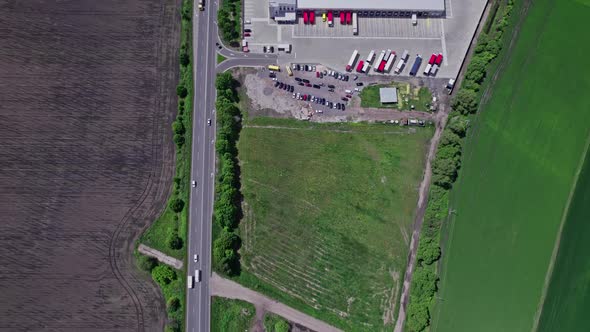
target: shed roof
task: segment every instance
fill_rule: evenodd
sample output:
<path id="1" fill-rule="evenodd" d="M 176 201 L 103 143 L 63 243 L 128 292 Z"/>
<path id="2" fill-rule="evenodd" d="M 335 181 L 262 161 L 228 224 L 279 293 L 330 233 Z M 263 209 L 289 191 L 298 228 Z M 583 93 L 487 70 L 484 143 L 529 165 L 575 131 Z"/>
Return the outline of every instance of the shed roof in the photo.
<path id="1" fill-rule="evenodd" d="M 391 88 L 380 88 L 380 102 L 383 103 L 396 103 L 398 102 L 397 93 L 397 88 L 393 87 Z"/>

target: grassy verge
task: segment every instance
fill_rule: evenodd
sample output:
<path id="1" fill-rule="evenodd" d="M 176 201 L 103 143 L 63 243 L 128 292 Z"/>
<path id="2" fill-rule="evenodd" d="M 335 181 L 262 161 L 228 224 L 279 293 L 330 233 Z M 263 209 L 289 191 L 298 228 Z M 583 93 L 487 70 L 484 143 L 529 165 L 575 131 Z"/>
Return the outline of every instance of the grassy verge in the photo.
<path id="1" fill-rule="evenodd" d="M 218 54 L 217 55 L 217 64 L 218 64 L 226 60 L 226 57 L 222 56 L 224 55 Z"/>
<path id="2" fill-rule="evenodd" d="M 290 326 L 287 320 L 286 320 L 280 316 L 270 313 L 266 313 L 264 317 L 264 328 L 266 332 L 289 332 L 290 328 Z"/>
<path id="3" fill-rule="evenodd" d="M 427 143 L 432 134 L 432 128 L 409 129 L 380 124 L 324 124 L 300 122 L 290 119 L 254 118 L 249 124 L 292 128 L 288 129 L 243 127 L 238 145 L 241 174 L 241 191 L 244 196 L 243 217 L 239 227 L 242 244 L 240 251 L 242 271 L 235 279 L 246 286 L 280 300 L 288 305 L 346 330 L 385 330 L 394 323 L 393 312 L 399 294 L 407 252 L 407 242 L 411 229 L 417 197 L 417 186 L 421 179 Z"/>
<path id="4" fill-rule="evenodd" d="M 254 306 L 250 303 L 238 300 L 227 299 L 218 297 L 213 297 L 211 307 L 211 331 L 216 332 L 244 331 L 248 331 L 252 325 L 256 312 Z"/>
<path id="5" fill-rule="evenodd" d="M 164 212 L 155 221 L 140 238 L 139 242 L 184 261 L 186 255 L 187 225 L 188 217 L 186 204 L 189 200 L 191 157 L 193 96 L 192 45 L 192 21 L 191 23 L 193 0 L 183 0 L 181 11 L 180 80 L 176 90 L 179 98 L 177 116 L 172 128 L 174 132 L 174 141 L 176 145 L 176 167 L 173 188 Z M 154 277 L 154 271 L 163 270 L 164 266 L 156 265 L 147 270 L 144 265 L 144 270 L 150 271 L 162 290 L 167 303 L 174 299 L 179 299 L 180 303 L 177 310 L 171 311 L 169 308 L 168 315 L 171 322 L 167 325 L 167 329 L 173 331 L 180 331 L 184 330 L 185 276 L 184 271 L 173 271 L 174 278 L 163 280 Z M 136 255 L 141 264 L 146 258 L 140 255 Z"/>
<path id="6" fill-rule="evenodd" d="M 404 110 L 430 111 L 430 107 L 432 100 L 432 94 L 428 88 L 424 87 L 412 87 L 409 83 L 393 82 L 389 84 L 379 85 L 371 85 L 364 88 L 360 93 L 361 103 L 361 107 L 384 108 L 388 108 Z M 398 95 L 398 104 L 382 104 L 380 101 L 379 90 L 384 87 L 396 87 Z"/>
<path id="7" fill-rule="evenodd" d="M 463 85 L 454 98 L 451 106 L 453 110 L 449 118 L 448 124 L 443 133 L 432 168 L 433 175 L 428 204 L 425 214 L 417 255 L 416 266 L 410 288 L 410 297 L 405 325 L 406 331 L 424 331 L 430 326 L 438 287 L 437 265 L 441 257 L 441 229 L 449 214 L 449 193 L 458 176 L 458 171 L 461 166 L 462 147 L 469 123 L 468 116 L 477 111 L 481 87 L 490 64 L 500 53 L 503 43 L 504 32 L 513 8 L 512 0 L 508 0 L 501 8 L 497 9 L 489 28 L 490 34 L 482 33 L 479 38 L 472 59 L 467 68 L 466 75 Z"/>

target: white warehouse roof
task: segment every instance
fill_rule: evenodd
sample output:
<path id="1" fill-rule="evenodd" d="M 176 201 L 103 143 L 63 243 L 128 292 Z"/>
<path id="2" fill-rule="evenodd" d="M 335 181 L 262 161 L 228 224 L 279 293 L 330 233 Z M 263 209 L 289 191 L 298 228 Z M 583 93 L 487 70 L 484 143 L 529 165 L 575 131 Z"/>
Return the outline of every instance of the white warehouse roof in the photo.
<path id="1" fill-rule="evenodd" d="M 338 10 L 342 9 L 355 10 L 387 10 L 391 11 L 398 10 L 421 11 L 444 11 L 444 0 L 320 0 L 298 0 L 297 5 L 298 9 L 331 9 Z"/>

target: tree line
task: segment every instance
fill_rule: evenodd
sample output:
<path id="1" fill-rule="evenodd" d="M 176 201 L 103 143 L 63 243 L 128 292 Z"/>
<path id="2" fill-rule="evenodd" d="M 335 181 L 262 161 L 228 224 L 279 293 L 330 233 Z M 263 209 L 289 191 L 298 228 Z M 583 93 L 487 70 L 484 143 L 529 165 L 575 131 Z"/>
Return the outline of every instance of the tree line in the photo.
<path id="1" fill-rule="evenodd" d="M 221 5 L 218 11 L 218 26 L 220 30 L 223 40 L 228 43 L 233 44 L 240 38 L 241 30 L 241 0 L 225 0 L 221 2 Z"/>
<path id="2" fill-rule="evenodd" d="M 214 207 L 214 220 L 222 230 L 213 243 L 213 267 L 222 274 L 230 276 L 238 275 L 240 271 L 240 264 L 238 251 L 241 245 L 241 239 L 235 231 L 242 216 L 241 205 L 242 197 L 240 191 L 240 186 L 237 142 L 241 128 L 241 110 L 235 105 L 238 101 L 237 89 L 238 83 L 229 72 L 218 75 L 216 80 L 217 98 L 216 103 L 217 125 L 217 137 L 215 146 L 219 162 L 219 168 L 216 189 L 216 197 Z"/>
<path id="3" fill-rule="evenodd" d="M 482 32 L 479 38 L 471 61 L 467 67 L 463 83 L 451 102 L 452 111 L 440 141 L 435 158 L 432 164 L 432 180 L 428 203 L 425 213 L 420 240 L 417 253 L 417 261 L 410 288 L 410 296 L 405 325 L 407 331 L 424 331 L 431 325 L 431 313 L 438 285 L 437 264 L 441 257 L 441 228 L 443 223 L 449 215 L 449 193 L 458 176 L 461 165 L 462 146 L 469 127 L 469 115 L 474 114 L 478 109 L 479 97 L 478 93 L 486 76 L 486 71 L 490 62 L 498 56 L 501 50 L 503 41 L 503 35 L 513 8 L 513 0 L 508 0 L 499 15 L 491 18 L 492 22 L 488 33 Z"/>

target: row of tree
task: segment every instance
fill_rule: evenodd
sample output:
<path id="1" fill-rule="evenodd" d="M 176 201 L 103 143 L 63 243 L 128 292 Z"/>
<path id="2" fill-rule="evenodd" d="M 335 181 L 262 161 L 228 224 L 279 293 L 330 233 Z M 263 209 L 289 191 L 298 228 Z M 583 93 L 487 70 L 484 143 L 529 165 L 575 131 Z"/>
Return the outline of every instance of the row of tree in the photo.
<path id="1" fill-rule="evenodd" d="M 457 178 L 461 163 L 462 144 L 467 133 L 469 125 L 468 115 L 476 113 L 478 106 L 478 92 L 485 77 L 487 67 L 491 60 L 497 57 L 500 51 L 502 42 L 502 36 L 513 7 L 512 0 L 509 0 L 500 16 L 494 19 L 498 23 L 491 26 L 495 28 L 490 32 L 491 36 L 482 33 L 475 48 L 473 58 L 467 68 L 464 83 L 451 102 L 452 111 L 440 141 L 435 159 L 432 164 L 432 171 L 433 175 L 428 204 L 425 214 L 417 255 L 416 267 L 412 278 L 410 292 L 410 300 L 407 310 L 406 331 L 424 331 L 430 324 L 431 315 L 430 311 L 437 289 L 438 278 L 437 273 L 437 263 L 441 257 L 440 237 L 442 224 L 447 218 L 449 214 L 449 192 Z"/>
<path id="2" fill-rule="evenodd" d="M 225 0 L 221 2 L 221 5 L 218 11 L 218 26 L 221 32 L 222 37 L 226 42 L 231 43 L 236 41 L 240 37 L 241 29 L 240 15 L 241 9 L 241 0 Z"/>
<path id="3" fill-rule="evenodd" d="M 240 263 L 238 251 L 241 245 L 241 241 L 238 235 L 234 232 L 238 225 L 241 215 L 241 203 L 242 197 L 240 192 L 239 167 L 237 156 L 237 142 L 241 128 L 241 113 L 236 104 L 238 100 L 236 88 L 238 84 L 231 74 L 227 72 L 218 75 L 216 82 L 217 96 L 216 104 L 217 116 L 217 131 L 216 150 L 219 162 L 219 170 L 216 189 L 216 198 L 214 208 L 214 219 L 222 230 L 213 245 L 213 266 L 219 272 L 229 276 L 240 274 Z"/>

